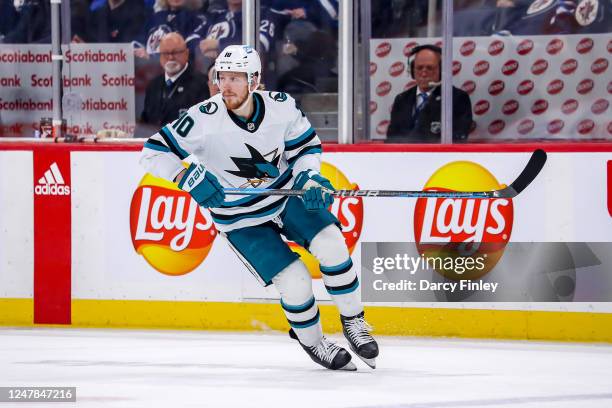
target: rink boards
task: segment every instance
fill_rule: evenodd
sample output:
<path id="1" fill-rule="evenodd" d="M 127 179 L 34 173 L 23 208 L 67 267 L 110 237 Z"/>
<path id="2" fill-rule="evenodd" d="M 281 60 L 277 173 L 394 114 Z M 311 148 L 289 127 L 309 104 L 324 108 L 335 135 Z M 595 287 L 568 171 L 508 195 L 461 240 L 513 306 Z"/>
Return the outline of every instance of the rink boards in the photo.
<path id="1" fill-rule="evenodd" d="M 146 177 L 138 164 L 139 146 L 85 146 L 0 144 L 0 325 L 66 324 L 81 327 L 146 327 L 233 330 L 283 330 L 288 327 L 273 288 L 262 288 L 216 232 L 206 211 L 199 211 L 187 197 L 168 184 Z M 499 219 L 511 233 L 503 239 L 519 242 L 612 242 L 612 144 L 563 144 L 543 146 L 550 155 L 544 171 L 524 193 L 505 205 L 512 210 Z M 367 314 L 379 334 L 555 339 L 589 341 L 612 341 L 612 303 L 542 302 L 504 303 L 370 303 Z M 415 190 L 431 187 L 453 188 L 459 179 L 470 188 L 490 189 L 492 179 L 500 185 L 510 183 L 521 171 L 535 145 L 432 146 L 330 146 L 325 150 L 323 173 L 339 188 Z M 360 267 L 360 242 L 414 242 L 417 229 L 421 233 L 434 221 L 415 212 L 417 201 L 412 199 L 343 198 L 335 203 L 331 210 L 339 217 L 356 266 Z M 337 331 L 340 325 L 314 265 L 304 257 L 313 270 L 315 294 L 322 304 L 323 323 L 329 331 Z"/>

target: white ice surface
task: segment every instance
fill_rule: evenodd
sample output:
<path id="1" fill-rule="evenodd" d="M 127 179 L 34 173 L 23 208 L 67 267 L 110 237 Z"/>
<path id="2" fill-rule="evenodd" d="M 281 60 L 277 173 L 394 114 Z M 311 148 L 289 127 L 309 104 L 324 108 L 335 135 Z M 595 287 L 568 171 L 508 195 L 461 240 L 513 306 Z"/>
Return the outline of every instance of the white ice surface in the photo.
<path id="1" fill-rule="evenodd" d="M 381 353 L 376 371 L 357 360 L 358 372 L 334 372 L 317 367 L 297 344 L 282 333 L 254 334 L 183 331 L 86 330 L 68 329 L 0 329 L 0 386 L 77 386 L 77 407 L 307 407 L 312 408 L 335 407 L 429 408 L 475 407 L 568 408 L 612 407 L 612 346 L 580 344 L 409 338 L 379 338 Z M 0 404 L 0 408 L 9 407 L 76 406 L 70 403 L 54 404 Z"/>

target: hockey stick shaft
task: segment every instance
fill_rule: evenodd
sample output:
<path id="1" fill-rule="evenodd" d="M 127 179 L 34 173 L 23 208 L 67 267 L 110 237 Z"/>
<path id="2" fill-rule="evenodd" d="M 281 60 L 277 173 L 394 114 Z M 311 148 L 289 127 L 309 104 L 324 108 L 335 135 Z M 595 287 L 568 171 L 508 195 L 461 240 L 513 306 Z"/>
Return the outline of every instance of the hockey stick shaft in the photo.
<path id="1" fill-rule="evenodd" d="M 450 198 L 494 198 L 489 192 L 464 192 L 442 191 L 410 191 L 388 190 L 336 190 L 331 194 L 337 197 L 397 197 L 412 198 L 427 197 Z M 302 196 L 307 190 L 299 190 L 283 189 L 275 190 L 271 189 L 255 188 L 244 189 L 236 188 L 225 188 L 224 192 L 229 195 L 259 195 L 292 196 Z"/>
<path id="2" fill-rule="evenodd" d="M 539 149 L 534 151 L 527 164 L 515 181 L 509 186 L 499 190 L 462 192 L 456 191 L 414 191 L 392 190 L 337 190 L 332 194 L 337 197 L 391 197 L 414 198 L 471 198 L 478 199 L 501 198 L 513 198 L 519 194 L 535 179 L 542 169 L 547 159 L 546 153 L 543 150 Z M 292 196 L 302 196 L 307 190 L 275 189 L 251 188 L 246 189 L 238 188 L 225 188 L 224 192 L 229 195 L 259 195 Z"/>

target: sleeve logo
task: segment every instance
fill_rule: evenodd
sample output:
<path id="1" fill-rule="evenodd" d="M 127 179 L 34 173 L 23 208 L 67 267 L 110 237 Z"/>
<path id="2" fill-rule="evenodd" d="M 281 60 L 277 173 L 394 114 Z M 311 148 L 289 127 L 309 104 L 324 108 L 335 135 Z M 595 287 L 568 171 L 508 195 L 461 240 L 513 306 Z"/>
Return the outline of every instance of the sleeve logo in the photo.
<path id="1" fill-rule="evenodd" d="M 199 107 L 200 112 L 211 115 L 215 113 L 218 109 L 218 105 L 214 102 L 211 101 L 204 104 Z"/>
<path id="2" fill-rule="evenodd" d="M 287 94 L 283 92 L 269 92 L 269 97 L 278 102 L 283 102 L 287 100 Z"/>

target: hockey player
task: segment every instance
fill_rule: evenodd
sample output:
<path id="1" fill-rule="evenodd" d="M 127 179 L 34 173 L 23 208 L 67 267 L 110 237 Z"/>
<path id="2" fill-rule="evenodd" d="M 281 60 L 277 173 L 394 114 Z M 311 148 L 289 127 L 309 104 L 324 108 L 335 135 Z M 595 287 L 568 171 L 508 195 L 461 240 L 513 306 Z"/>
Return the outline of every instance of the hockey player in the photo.
<path id="1" fill-rule="evenodd" d="M 216 226 L 238 256 L 263 285 L 274 284 L 280 294 L 281 306 L 291 326 L 290 337 L 295 338 L 314 361 L 329 369 L 355 370 L 350 354 L 323 335 L 310 275 L 305 265 L 282 238 L 281 234 L 304 247 L 318 259 L 325 286 L 339 309 L 344 334 L 352 350 L 373 369 L 379 346 L 369 334 L 371 327 L 366 323 L 358 291 L 359 282 L 337 219 L 326 209 L 333 201 L 333 185 L 319 173 L 321 150 L 320 140 L 308 120 L 290 96 L 284 93 L 257 91 L 261 76 L 261 63 L 257 52 L 251 46 L 231 45 L 224 49 L 216 61 L 214 78 L 222 92 L 190 108 L 186 113 L 151 137 L 144 145 L 141 162 L 147 170 L 157 176 L 177 182 L 180 189 L 189 193 L 198 204 L 209 209 Z M 307 192 L 301 197 L 265 196 L 225 196 L 224 188 L 243 188 L 303 189 Z M 191 162 L 186 170 L 182 161 Z"/>

